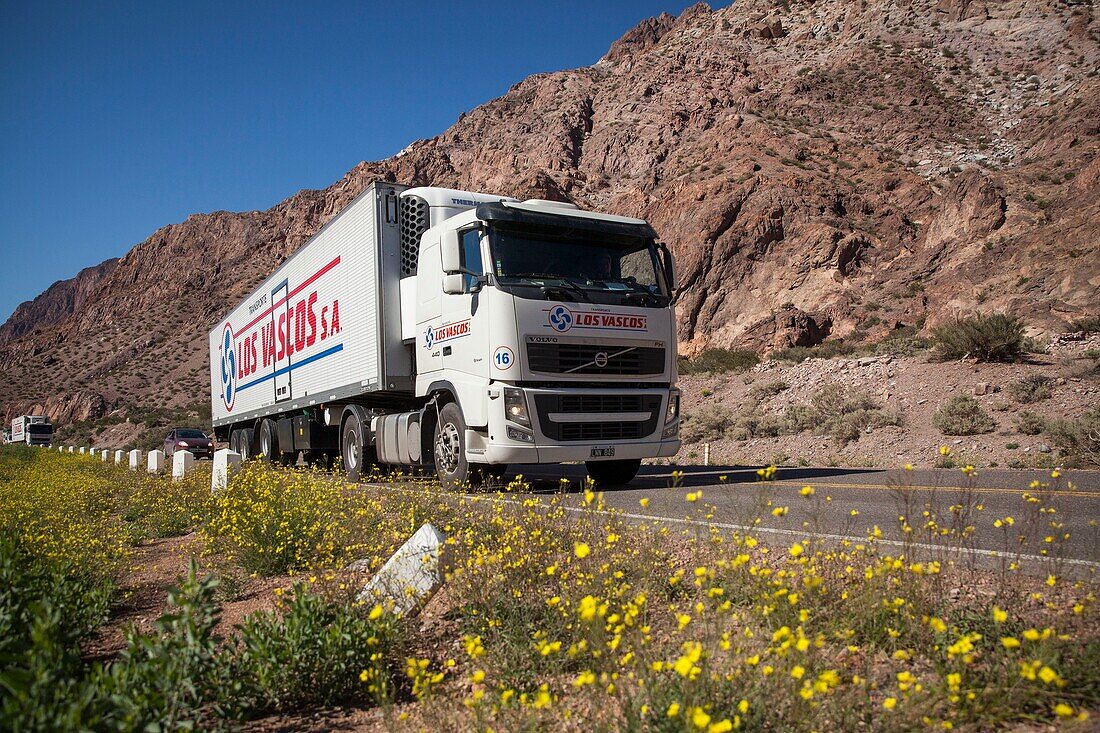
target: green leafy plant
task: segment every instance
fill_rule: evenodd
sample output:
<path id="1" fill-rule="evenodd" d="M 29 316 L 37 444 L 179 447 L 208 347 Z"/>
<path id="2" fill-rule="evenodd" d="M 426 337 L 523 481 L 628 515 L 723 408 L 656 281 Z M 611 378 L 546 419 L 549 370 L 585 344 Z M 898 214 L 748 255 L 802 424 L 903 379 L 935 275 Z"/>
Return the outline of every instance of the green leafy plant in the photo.
<path id="1" fill-rule="evenodd" d="M 384 702 L 392 696 L 389 650 L 394 644 L 397 629 L 393 615 L 379 607 L 367 608 L 349 603 L 330 603 L 303 584 L 297 584 L 284 612 L 269 611 L 253 614 L 239 627 L 235 643 L 234 678 L 242 681 L 249 707 L 255 710 L 293 710 L 306 705 L 330 705 L 362 698 L 365 694 L 377 702 Z"/>

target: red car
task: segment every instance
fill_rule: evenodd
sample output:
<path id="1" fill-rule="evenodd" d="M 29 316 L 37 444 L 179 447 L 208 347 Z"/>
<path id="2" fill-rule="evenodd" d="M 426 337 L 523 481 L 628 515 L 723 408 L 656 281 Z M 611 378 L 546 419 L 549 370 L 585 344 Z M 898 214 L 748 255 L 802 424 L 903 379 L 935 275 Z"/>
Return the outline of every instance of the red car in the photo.
<path id="1" fill-rule="evenodd" d="M 195 458 L 212 458 L 213 450 L 213 441 L 200 429 L 178 428 L 172 430 L 165 439 L 163 450 L 166 457 L 171 457 L 177 449 L 191 452 Z"/>

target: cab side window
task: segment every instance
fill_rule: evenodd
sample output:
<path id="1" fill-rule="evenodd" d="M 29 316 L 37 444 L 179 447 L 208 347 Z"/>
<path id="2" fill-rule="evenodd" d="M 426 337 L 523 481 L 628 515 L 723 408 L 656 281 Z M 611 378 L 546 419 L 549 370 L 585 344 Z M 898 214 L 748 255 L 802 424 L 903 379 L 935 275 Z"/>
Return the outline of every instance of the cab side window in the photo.
<path id="1" fill-rule="evenodd" d="M 476 228 L 461 233 L 461 265 L 466 269 L 479 274 L 484 273 L 480 242 L 480 233 Z M 464 291 L 469 292 L 476 286 L 477 278 L 467 273 L 464 277 Z"/>

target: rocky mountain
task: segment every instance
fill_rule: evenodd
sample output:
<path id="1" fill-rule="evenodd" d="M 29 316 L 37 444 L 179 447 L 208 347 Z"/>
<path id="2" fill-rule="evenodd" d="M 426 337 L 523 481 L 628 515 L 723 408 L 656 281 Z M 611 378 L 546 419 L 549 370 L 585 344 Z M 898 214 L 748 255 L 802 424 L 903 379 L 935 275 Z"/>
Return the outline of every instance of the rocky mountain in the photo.
<path id="1" fill-rule="evenodd" d="M 678 311 L 681 350 L 741 346 L 761 351 L 836 338 L 875 340 L 901 324 L 924 329 L 967 312 L 1004 310 L 1022 315 L 1036 334 L 1058 332 L 1072 319 L 1100 310 L 1100 32 L 1091 3 L 1056 0 L 916 0 L 785 2 L 741 0 L 718 11 L 701 4 L 641 22 L 590 67 L 529 76 L 500 97 L 467 113 L 435 139 L 416 141 L 392 159 L 360 163 L 326 190 L 301 192 L 267 211 L 200 214 L 158 230 L 124 256 L 55 286 L 16 312 L 0 331 L 0 409 L 11 416 L 33 405 L 69 420 L 144 419 L 150 402 L 176 407 L 206 402 L 205 334 L 213 321 L 374 179 L 439 185 L 577 202 L 584 207 L 648 218 L 677 255 L 680 283 Z"/>

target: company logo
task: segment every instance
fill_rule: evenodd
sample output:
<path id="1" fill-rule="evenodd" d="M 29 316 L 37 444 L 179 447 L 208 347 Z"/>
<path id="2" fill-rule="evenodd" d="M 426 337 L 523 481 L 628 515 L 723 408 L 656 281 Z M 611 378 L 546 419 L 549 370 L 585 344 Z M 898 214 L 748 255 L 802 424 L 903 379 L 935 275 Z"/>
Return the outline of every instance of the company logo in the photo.
<path id="1" fill-rule="evenodd" d="M 223 403 L 227 411 L 232 411 L 236 396 L 237 358 L 232 329 L 227 323 L 223 332 L 221 352 L 221 375 Z"/>
<path id="2" fill-rule="evenodd" d="M 599 329 L 629 331 L 644 331 L 648 329 L 648 323 L 647 316 L 600 311 L 573 312 L 563 305 L 558 305 L 548 310 L 548 322 L 547 326 L 559 332 L 564 332 L 574 328 L 583 329 Z"/>
<path id="3" fill-rule="evenodd" d="M 596 353 L 594 357 L 594 363 L 596 367 L 600 368 L 604 368 L 607 366 L 609 357 L 607 353 L 602 351 Z"/>
<path id="4" fill-rule="evenodd" d="M 438 327 L 429 327 L 425 333 L 424 338 L 426 348 L 430 349 L 436 344 L 469 335 L 471 332 L 471 324 L 469 319 L 464 321 L 448 324 Z"/>
<path id="5" fill-rule="evenodd" d="M 568 331 L 572 326 L 574 321 L 573 314 L 564 305 L 558 305 L 551 309 L 548 316 L 549 324 L 554 330 L 561 332 Z"/>

